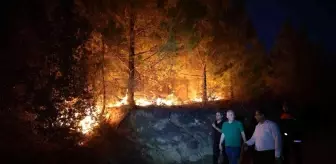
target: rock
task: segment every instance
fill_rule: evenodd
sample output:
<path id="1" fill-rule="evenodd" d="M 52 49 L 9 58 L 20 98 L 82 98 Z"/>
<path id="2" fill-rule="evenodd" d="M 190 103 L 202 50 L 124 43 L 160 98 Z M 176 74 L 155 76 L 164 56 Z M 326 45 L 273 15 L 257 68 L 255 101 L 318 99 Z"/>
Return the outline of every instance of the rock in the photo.
<path id="1" fill-rule="evenodd" d="M 145 154 L 144 156 L 149 163 L 157 164 L 164 163 L 162 164 L 183 163 L 194 163 L 192 164 L 201 163 L 212 163 L 212 122 L 215 117 L 215 112 L 202 110 L 193 110 L 189 111 L 183 110 L 178 111 L 169 109 L 159 108 L 155 109 L 141 109 L 136 111 L 132 111 L 125 119 L 118 129 L 121 131 L 130 130 L 132 135 L 128 137 L 135 141 L 139 145 L 145 148 Z"/>

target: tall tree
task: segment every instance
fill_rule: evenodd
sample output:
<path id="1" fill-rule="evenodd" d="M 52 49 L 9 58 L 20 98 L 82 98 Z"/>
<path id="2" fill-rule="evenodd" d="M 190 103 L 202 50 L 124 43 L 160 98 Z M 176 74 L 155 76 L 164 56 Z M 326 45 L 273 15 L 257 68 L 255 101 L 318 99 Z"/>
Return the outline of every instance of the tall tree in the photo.
<path id="1" fill-rule="evenodd" d="M 40 1 L 35 1 L 31 3 L 22 3 L 16 6 L 22 10 L 20 16 L 13 15 L 13 20 L 16 20 L 14 37 L 9 46 L 20 46 L 22 49 L 13 49 L 12 53 L 19 58 L 23 59 L 14 65 L 18 75 L 11 86 L 16 106 L 11 106 L 11 109 L 17 109 L 21 112 L 31 115 L 32 130 L 47 141 L 63 143 L 65 142 L 71 144 L 66 146 L 73 146 L 78 140 L 77 136 L 79 128 L 78 122 L 85 117 L 86 111 L 92 105 L 90 99 L 90 94 L 87 90 L 86 76 L 85 57 L 76 52 L 76 48 L 83 43 L 87 36 L 84 32 L 90 30 L 85 28 L 86 21 L 73 12 L 73 1 L 62 1 L 54 0 L 47 3 Z"/>
<path id="2" fill-rule="evenodd" d="M 317 92 L 318 86 L 316 82 L 317 77 L 317 73 L 319 70 L 319 59 L 317 55 L 318 51 L 314 45 L 310 43 L 308 39 L 306 34 L 301 30 L 299 31 L 294 29 L 288 21 L 284 25 L 282 30 L 273 49 L 271 58 L 272 64 L 272 71 L 268 83 L 271 87 L 276 95 L 289 98 L 298 100 L 307 101 L 313 100 Z"/>
<path id="3" fill-rule="evenodd" d="M 203 73 L 198 76 L 202 77 L 202 99 L 204 103 L 208 101 L 207 86 L 207 56 L 210 52 L 208 50 L 208 44 L 211 40 L 211 36 L 208 36 L 211 26 L 205 19 L 207 12 L 206 5 L 199 1 L 178 1 L 176 8 L 177 14 L 172 16 L 175 16 L 176 21 L 181 22 L 177 24 L 175 22 L 174 25 L 176 25 L 171 27 L 177 32 L 169 33 L 173 36 L 178 36 L 184 39 L 178 40 L 175 39 L 171 41 L 177 41 L 181 43 L 187 49 L 189 49 L 189 53 L 193 56 L 191 57 L 199 60 L 197 63 L 201 65 L 201 69 L 197 71 L 201 72 Z M 190 63 L 188 62 L 183 64 Z"/>
<path id="4" fill-rule="evenodd" d="M 92 20 L 92 27 L 97 29 L 100 28 L 105 29 L 109 26 L 119 30 L 120 34 L 113 34 L 121 36 L 117 41 L 113 42 L 113 36 L 102 32 L 104 40 L 109 40 L 107 43 L 109 58 L 117 59 L 121 63 L 120 68 L 126 68 L 128 76 L 126 91 L 127 91 L 127 101 L 129 105 L 133 106 L 135 105 L 134 98 L 134 94 L 139 88 L 139 81 L 142 75 L 139 71 L 145 64 L 151 58 L 160 52 L 164 49 L 163 45 L 167 40 L 167 33 L 165 28 L 157 28 L 162 27 L 169 21 L 165 18 L 166 7 L 171 6 L 171 2 L 166 4 L 159 1 L 146 1 L 146 2 L 134 0 L 125 1 L 111 0 L 107 0 L 99 3 L 94 3 L 86 1 L 77 1 L 83 10 L 81 14 L 86 16 L 90 20 Z M 101 26 L 98 26 L 94 18 L 99 18 L 98 20 L 106 19 Z M 96 6 L 97 9 L 91 9 L 91 6 Z"/>
<path id="5" fill-rule="evenodd" d="M 254 31 L 251 23 L 245 11 L 244 1 L 233 1 L 222 3 L 223 6 L 220 7 L 222 12 L 221 17 L 213 18 L 214 34 L 214 39 L 211 45 L 211 49 L 212 49 L 216 52 L 212 57 L 213 65 L 217 65 L 212 70 L 215 77 L 215 81 L 219 81 L 223 84 L 219 87 L 225 93 L 225 97 L 232 99 L 241 99 L 244 91 L 242 82 L 244 79 L 240 76 L 242 71 L 244 71 L 245 64 L 243 63 L 247 61 L 247 53 L 246 49 L 255 39 Z M 215 9 L 215 6 L 209 8 Z M 245 71 L 249 71 L 247 68 Z"/>

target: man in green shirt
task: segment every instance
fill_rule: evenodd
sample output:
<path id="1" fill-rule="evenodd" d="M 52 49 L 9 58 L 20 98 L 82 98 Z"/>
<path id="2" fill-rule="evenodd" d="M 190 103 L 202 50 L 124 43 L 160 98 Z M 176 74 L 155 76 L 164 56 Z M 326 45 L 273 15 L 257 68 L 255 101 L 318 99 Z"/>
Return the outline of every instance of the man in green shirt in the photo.
<path id="1" fill-rule="evenodd" d="M 240 158 L 241 144 L 241 137 L 243 140 L 245 144 L 246 140 L 246 137 L 244 132 L 242 123 L 236 120 L 235 119 L 235 115 L 233 111 L 232 110 L 228 110 L 226 114 L 228 121 L 225 122 L 222 126 L 222 133 L 219 146 L 220 150 L 223 150 L 222 145 L 223 141 L 225 141 L 225 151 L 229 160 L 229 164 L 238 164 L 239 156 Z"/>

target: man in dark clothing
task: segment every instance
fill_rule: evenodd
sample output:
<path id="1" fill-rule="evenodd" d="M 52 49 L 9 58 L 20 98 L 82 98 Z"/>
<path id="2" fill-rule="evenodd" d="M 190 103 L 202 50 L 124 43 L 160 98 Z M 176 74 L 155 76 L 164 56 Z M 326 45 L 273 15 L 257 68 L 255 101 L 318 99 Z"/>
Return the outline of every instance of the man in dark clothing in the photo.
<path id="1" fill-rule="evenodd" d="M 280 117 L 281 120 L 291 119 L 295 119 L 294 118 L 290 113 L 286 102 L 284 102 L 282 108 L 283 111 Z"/>
<path id="2" fill-rule="evenodd" d="M 222 160 L 220 164 L 228 164 L 228 158 L 226 157 L 226 153 L 223 151 L 221 152 L 218 145 L 219 145 L 220 141 L 221 134 L 221 130 L 222 126 L 225 121 L 223 120 L 223 116 L 220 112 L 216 112 L 216 119 L 212 125 L 213 129 L 213 164 L 219 164 L 218 162 L 219 158 L 222 154 L 223 158 L 223 162 Z"/>

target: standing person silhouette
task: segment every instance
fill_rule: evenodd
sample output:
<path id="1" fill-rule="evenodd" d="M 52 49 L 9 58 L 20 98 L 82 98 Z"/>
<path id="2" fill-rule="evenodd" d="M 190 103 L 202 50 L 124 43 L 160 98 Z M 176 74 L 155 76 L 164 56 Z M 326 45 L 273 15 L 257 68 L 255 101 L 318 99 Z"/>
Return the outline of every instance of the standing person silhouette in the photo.
<path id="1" fill-rule="evenodd" d="M 216 119 L 213 123 L 212 125 L 213 129 L 213 164 L 228 164 L 228 160 L 225 152 L 220 150 L 218 144 L 219 146 L 220 141 L 221 133 L 222 126 L 224 122 L 223 116 L 220 112 L 216 112 Z M 224 160 L 219 160 L 222 155 L 223 159 Z"/>

